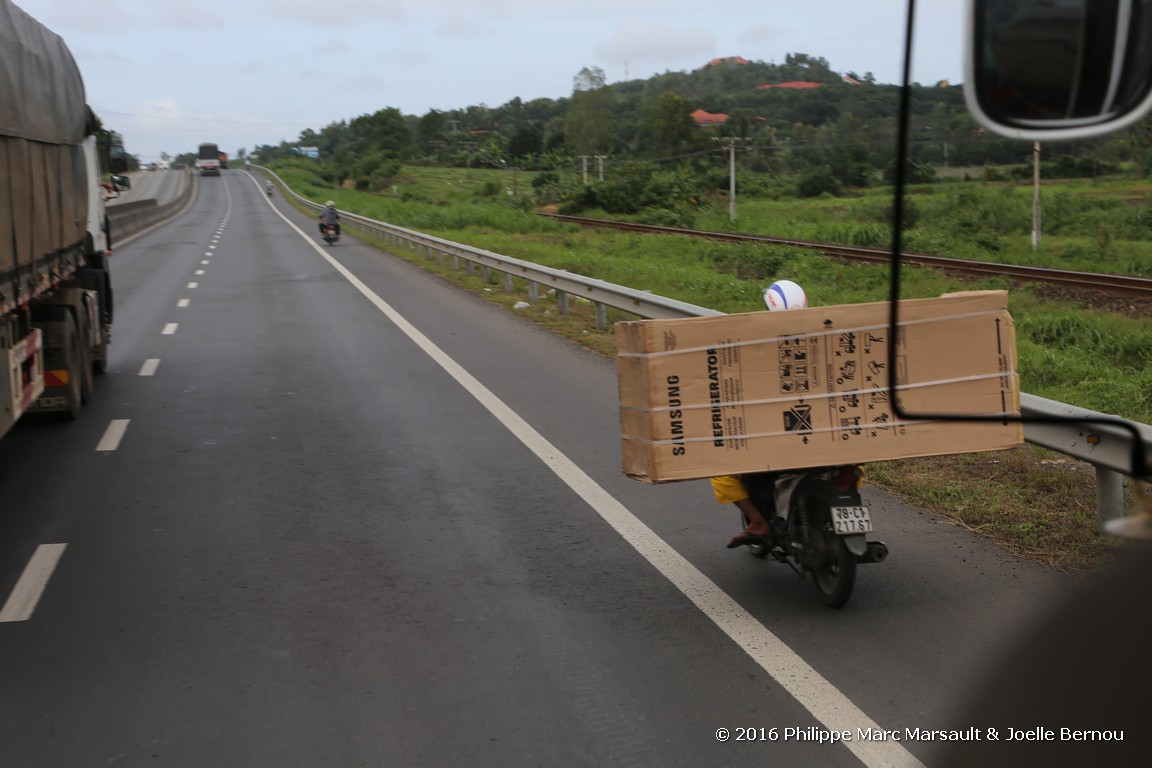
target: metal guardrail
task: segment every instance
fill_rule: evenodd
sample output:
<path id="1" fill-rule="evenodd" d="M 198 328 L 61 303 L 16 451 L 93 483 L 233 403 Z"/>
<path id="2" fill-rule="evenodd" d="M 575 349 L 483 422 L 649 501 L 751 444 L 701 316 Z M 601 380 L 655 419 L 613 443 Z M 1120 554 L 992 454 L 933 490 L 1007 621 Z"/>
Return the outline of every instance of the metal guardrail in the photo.
<path id="1" fill-rule="evenodd" d="M 463 260 L 470 271 L 475 266 L 504 274 L 508 291 L 514 276 L 529 281 L 529 300 L 538 301 L 540 285 L 552 287 L 558 294 L 561 313 L 568 313 L 568 295 L 583 297 L 595 304 L 597 327 L 607 328 L 606 308 L 610 307 L 648 319 L 677 318 L 724 314 L 715 310 L 546 267 L 341 211 L 342 222 L 394 246 L 416 251 L 430 258 L 450 258 L 454 266 Z M 1047 448 L 1093 465 L 1096 471 L 1097 512 L 1101 522 L 1124 516 L 1123 477 L 1131 472 L 1134 432 L 1112 425 L 1091 421 L 1100 418 L 1127 422 L 1139 436 L 1148 453 L 1152 455 L 1152 427 L 1028 394 L 1021 393 L 1021 413 L 1028 418 L 1071 418 L 1072 422 L 1054 423 L 1024 422 L 1024 438 L 1028 443 Z M 292 198 L 318 212 L 325 207 L 299 196 L 268 168 L 258 169 L 275 178 Z"/>
<path id="2" fill-rule="evenodd" d="M 1024 435 L 1027 442 L 1056 451 L 1091 464 L 1096 468 L 1097 511 L 1101 522 L 1123 516 L 1123 477 L 1131 472 L 1133 442 L 1135 438 L 1131 431 L 1112 423 L 1102 423 L 1099 419 L 1123 421 L 1136 431 L 1147 452 L 1152 452 L 1152 426 L 1119 419 L 1113 416 L 1028 394 L 1021 393 L 1021 413 L 1027 417 L 1060 417 L 1072 420 L 1064 423 L 1024 423 Z"/>

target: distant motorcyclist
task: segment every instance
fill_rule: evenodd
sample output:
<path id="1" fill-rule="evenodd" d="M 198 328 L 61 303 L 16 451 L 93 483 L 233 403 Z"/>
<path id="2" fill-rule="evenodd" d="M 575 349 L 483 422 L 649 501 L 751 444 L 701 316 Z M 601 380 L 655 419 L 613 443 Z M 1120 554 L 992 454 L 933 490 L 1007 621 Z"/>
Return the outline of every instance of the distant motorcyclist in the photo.
<path id="1" fill-rule="evenodd" d="M 325 231 L 325 227 L 329 225 L 334 226 L 337 235 L 341 234 L 340 216 L 335 206 L 334 201 L 327 201 L 325 210 L 319 216 L 320 221 L 319 226 L 322 235 Z"/>

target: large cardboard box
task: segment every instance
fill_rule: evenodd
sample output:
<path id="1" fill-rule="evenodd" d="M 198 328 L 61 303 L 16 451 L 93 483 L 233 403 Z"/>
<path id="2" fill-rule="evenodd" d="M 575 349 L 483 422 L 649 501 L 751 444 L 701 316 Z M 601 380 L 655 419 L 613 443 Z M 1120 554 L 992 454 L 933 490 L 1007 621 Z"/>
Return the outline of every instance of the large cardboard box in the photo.
<path id="1" fill-rule="evenodd" d="M 1022 443 L 1022 426 L 1017 422 L 897 421 L 889 402 L 889 344 L 896 342 L 898 397 L 907 412 L 959 414 L 1019 414 L 1019 395 L 1014 328 L 1004 291 L 979 291 L 901 302 L 898 339 L 890 339 L 888 302 L 665 320 L 646 320 L 616 323 L 623 469 L 631 477 L 654 483 L 744 473 L 1003 449 Z"/>

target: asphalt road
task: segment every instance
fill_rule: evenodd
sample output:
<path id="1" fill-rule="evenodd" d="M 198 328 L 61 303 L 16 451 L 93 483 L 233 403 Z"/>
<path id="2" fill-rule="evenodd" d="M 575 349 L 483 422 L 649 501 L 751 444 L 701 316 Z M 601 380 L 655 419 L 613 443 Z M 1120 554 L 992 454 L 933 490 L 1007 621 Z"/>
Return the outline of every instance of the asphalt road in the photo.
<path id="1" fill-rule="evenodd" d="M 864 492 L 891 558 L 860 569 L 854 598 L 841 612 L 828 609 L 786 567 L 723 548 L 738 527 L 734 511 L 716 505 L 707 482 L 647 487 L 619 473 L 615 365 L 456 290 L 413 266 L 347 238 L 330 249 L 318 241 L 315 224 L 236 169 L 200 181 L 196 202 L 185 215 L 119 246 L 113 258 L 117 312 L 109 370 L 79 421 L 31 419 L 0 440 L 0 604 L 13 593 L 29 565 L 57 561 L 29 615 L 0 623 L 0 764 L 17 767 L 126 766 L 526 766 L 913 765 L 936 760 L 938 741 L 904 738 L 907 729 L 941 729 L 955 723 L 966 694 L 1035 617 L 1071 586 L 1068 578 L 1007 555 L 968 533 L 870 488 Z M 901 740 L 862 741 L 859 729 L 899 730 Z M 851 742 L 826 742 L 848 730 Z"/>

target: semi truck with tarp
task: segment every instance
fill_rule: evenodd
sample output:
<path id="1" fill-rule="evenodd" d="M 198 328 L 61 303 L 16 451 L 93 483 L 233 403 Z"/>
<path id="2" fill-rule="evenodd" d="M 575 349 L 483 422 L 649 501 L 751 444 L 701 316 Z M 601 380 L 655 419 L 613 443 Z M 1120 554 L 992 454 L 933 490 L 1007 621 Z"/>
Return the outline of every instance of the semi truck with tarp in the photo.
<path id="1" fill-rule="evenodd" d="M 82 77 L 64 40 L 8 0 L 0 0 L 0 365 L 0 436 L 6 433 L 28 410 L 59 411 L 74 419 L 93 388 L 95 375 L 105 370 L 113 312 L 113 295 L 109 269 L 111 243 L 109 221 L 105 210 L 102 156 L 116 173 L 124 171 L 123 147 L 114 146 L 87 104 Z"/>

